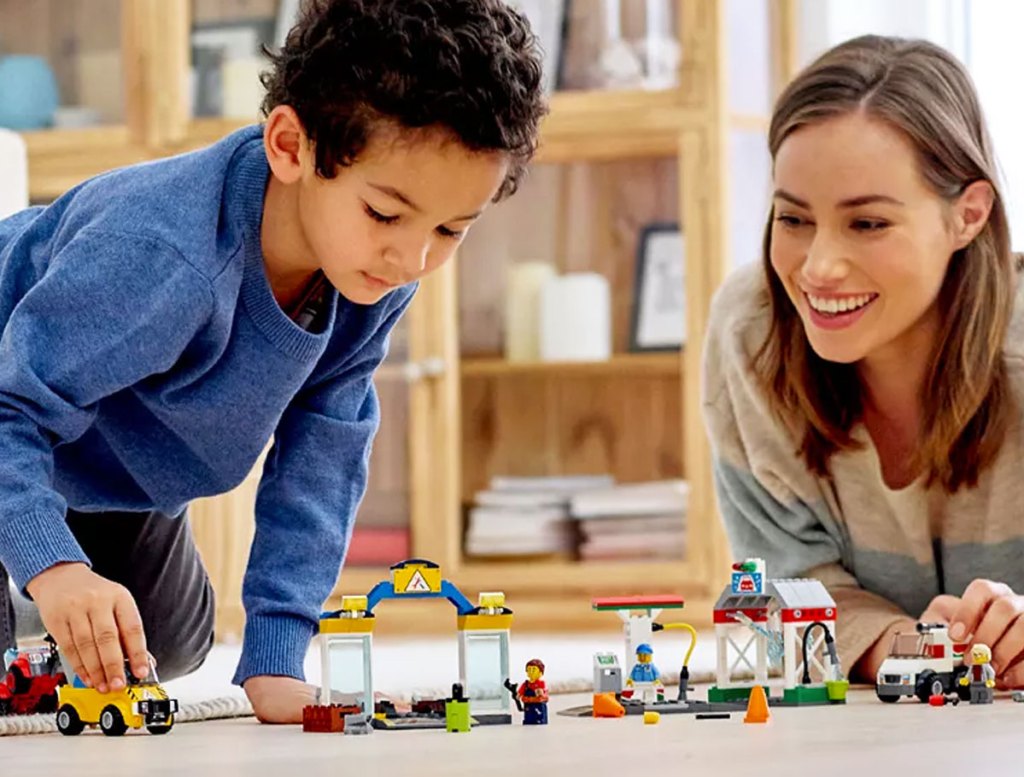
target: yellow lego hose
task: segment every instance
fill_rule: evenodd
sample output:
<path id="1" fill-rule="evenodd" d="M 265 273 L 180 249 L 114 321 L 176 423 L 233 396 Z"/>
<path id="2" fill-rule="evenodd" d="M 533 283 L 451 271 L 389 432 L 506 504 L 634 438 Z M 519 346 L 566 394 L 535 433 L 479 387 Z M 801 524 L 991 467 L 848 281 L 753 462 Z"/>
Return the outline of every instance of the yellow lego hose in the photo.
<path id="1" fill-rule="evenodd" d="M 687 623 L 669 623 L 663 625 L 663 629 L 667 630 L 672 629 L 680 629 L 688 631 L 691 636 L 691 640 L 690 645 L 685 655 L 682 666 L 687 667 L 690 659 L 697 643 L 697 633 L 695 628 L 691 625 Z"/>

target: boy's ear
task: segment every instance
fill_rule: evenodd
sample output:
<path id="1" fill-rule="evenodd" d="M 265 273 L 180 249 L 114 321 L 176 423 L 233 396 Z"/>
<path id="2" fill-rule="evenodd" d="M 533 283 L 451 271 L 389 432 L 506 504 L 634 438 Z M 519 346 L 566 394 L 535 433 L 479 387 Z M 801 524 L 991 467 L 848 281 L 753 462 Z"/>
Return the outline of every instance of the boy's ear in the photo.
<path id="1" fill-rule="evenodd" d="M 267 159 L 273 175 L 284 184 L 291 184 L 301 179 L 305 162 L 309 157 L 310 145 L 301 121 L 292 107 L 285 105 L 279 105 L 273 109 L 267 117 L 264 128 L 264 143 Z"/>
<path id="2" fill-rule="evenodd" d="M 955 219 L 954 223 L 956 232 L 955 236 L 957 249 L 963 248 L 970 244 L 982 230 L 987 222 L 993 206 L 995 197 L 994 189 L 988 181 L 979 180 L 972 183 L 964 189 L 954 206 Z"/>

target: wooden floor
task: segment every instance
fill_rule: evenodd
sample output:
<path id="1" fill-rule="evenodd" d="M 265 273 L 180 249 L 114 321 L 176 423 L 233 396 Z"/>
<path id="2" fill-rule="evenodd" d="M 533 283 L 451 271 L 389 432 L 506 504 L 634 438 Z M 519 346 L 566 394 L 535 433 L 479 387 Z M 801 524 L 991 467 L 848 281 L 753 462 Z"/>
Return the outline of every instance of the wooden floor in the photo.
<path id="1" fill-rule="evenodd" d="M 768 725 L 744 725 L 741 712 L 728 720 L 699 721 L 688 715 L 663 716 L 658 725 L 646 726 L 637 717 L 605 721 L 552 715 L 548 727 L 486 727 L 462 735 L 440 731 L 377 732 L 365 737 L 304 734 L 296 727 L 262 726 L 251 719 L 182 724 L 164 738 L 135 733 L 113 741 L 94 731 L 72 739 L 53 734 L 0 739 L 0 775 L 19 777 L 58 775 L 93 777 L 179 774 L 191 777 L 285 777 L 314 774 L 395 777 L 632 777 L 636 775 L 748 775 L 755 777 L 810 775 L 817 777 L 903 775 L 925 777 L 940 775 L 1023 775 L 1024 769 L 1020 748 L 1024 726 L 1024 705 L 999 697 L 994 705 L 933 708 L 915 703 L 883 705 L 868 691 L 854 691 L 846 707 L 775 709 Z M 553 711 L 586 702 L 586 697 L 555 696 Z"/>

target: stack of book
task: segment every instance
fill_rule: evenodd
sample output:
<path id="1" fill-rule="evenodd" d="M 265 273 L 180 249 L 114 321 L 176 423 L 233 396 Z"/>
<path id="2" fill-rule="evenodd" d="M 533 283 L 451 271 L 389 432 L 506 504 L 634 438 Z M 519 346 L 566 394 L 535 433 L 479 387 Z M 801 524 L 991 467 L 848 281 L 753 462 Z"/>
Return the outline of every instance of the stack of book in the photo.
<path id="1" fill-rule="evenodd" d="M 610 486 L 577 494 L 570 501 L 570 515 L 578 523 L 581 540 L 579 554 L 582 560 L 631 559 L 680 559 L 685 553 L 685 518 L 688 506 L 689 486 L 685 480 L 668 480 Z"/>
<path id="2" fill-rule="evenodd" d="M 596 476 L 541 477 L 529 478 L 499 476 L 492 478 L 489 489 L 476 493 L 473 507 L 469 510 L 464 552 L 476 557 L 575 555 L 577 542 L 568 507 L 573 497 L 591 490 L 609 488 L 615 481 L 609 476 Z"/>

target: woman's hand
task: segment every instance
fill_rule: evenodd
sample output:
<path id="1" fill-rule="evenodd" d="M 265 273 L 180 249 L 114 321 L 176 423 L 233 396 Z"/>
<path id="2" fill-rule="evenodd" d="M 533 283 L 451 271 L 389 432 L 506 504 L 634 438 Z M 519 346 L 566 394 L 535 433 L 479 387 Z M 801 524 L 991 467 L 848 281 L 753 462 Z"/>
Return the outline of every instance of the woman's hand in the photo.
<path id="1" fill-rule="evenodd" d="M 996 674 L 1000 687 L 1009 688 L 1024 687 L 1024 663 L 1020 662 L 1024 648 L 1024 597 L 1018 595 L 1004 583 L 976 578 L 967 588 L 951 620 L 950 637 L 956 642 L 969 641 L 964 660 L 969 662 L 970 646 L 974 644 L 986 644 L 992 651 L 992 667 Z"/>

